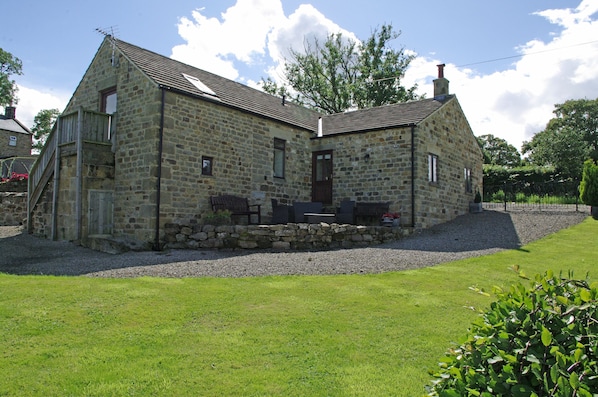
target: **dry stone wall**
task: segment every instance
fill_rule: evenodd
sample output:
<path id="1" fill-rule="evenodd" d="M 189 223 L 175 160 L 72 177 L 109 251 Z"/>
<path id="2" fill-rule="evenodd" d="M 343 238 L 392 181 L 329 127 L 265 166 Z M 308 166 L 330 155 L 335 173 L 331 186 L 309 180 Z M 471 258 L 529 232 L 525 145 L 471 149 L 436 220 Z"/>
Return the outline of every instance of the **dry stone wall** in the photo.
<path id="1" fill-rule="evenodd" d="M 27 193 L 19 192 L 0 192 L 0 226 L 16 226 L 26 224 L 27 216 Z"/>
<path id="2" fill-rule="evenodd" d="M 165 225 L 164 248 L 181 249 L 255 249 L 300 250 L 340 248 L 346 248 L 375 245 L 399 239 L 410 234 L 413 230 L 409 228 L 319 223 L 320 224 L 292 223 L 281 225 L 224 225 L 218 226 L 169 223 Z"/>

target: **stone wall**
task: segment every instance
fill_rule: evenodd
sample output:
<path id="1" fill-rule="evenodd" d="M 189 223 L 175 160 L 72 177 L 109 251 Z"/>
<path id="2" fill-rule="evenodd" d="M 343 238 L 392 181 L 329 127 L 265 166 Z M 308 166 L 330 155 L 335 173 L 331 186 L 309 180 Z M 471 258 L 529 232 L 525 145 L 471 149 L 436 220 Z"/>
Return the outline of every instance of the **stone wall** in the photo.
<path id="1" fill-rule="evenodd" d="M 168 223 L 200 223 L 202 215 L 211 212 L 209 196 L 221 194 L 232 194 L 248 198 L 251 204 L 262 204 L 263 221 L 267 222 L 271 213 L 270 199 L 275 198 L 282 204 L 290 204 L 294 201 L 309 201 L 311 196 L 311 153 L 310 132 L 281 123 L 236 110 L 213 101 L 189 97 L 170 90 L 164 91 L 163 152 L 160 160 L 158 152 L 160 133 L 162 102 L 162 90 L 123 57 L 119 58 L 119 68 L 112 67 L 110 60 L 112 54 L 109 46 L 104 45 L 94 59 L 65 112 L 76 110 L 81 105 L 84 109 L 99 110 L 100 91 L 116 86 L 118 95 L 116 126 L 114 193 L 114 234 L 131 237 L 144 241 L 153 241 L 155 232 L 158 176 L 161 172 L 160 207 L 160 231 Z M 285 140 L 285 178 L 273 178 L 274 138 Z M 213 158 L 212 175 L 202 175 L 202 155 Z"/>
<path id="2" fill-rule="evenodd" d="M 0 192 L 0 226 L 16 226 L 26 224 L 27 216 L 27 193 L 17 192 Z"/>
<path id="3" fill-rule="evenodd" d="M 403 224 L 410 224 L 411 194 L 411 128 L 397 128 L 392 129 L 346 134 L 326 136 L 320 139 L 313 139 L 314 150 L 333 150 L 333 167 L 334 171 L 333 200 L 334 206 L 338 206 L 342 200 L 346 198 L 359 202 L 390 202 L 390 212 L 400 212 Z"/>
<path id="4" fill-rule="evenodd" d="M 469 202 L 473 200 L 476 188 L 482 192 L 483 178 L 483 156 L 473 133 L 457 99 L 453 96 L 443 107 L 433 114 L 415 129 L 416 169 L 416 215 L 415 228 L 427 228 L 453 219 L 458 216 L 468 212 Z M 428 154 L 438 155 L 438 181 L 434 183 L 428 181 Z M 471 168 L 472 186 L 472 192 L 467 192 L 464 175 L 464 168 Z"/>
<path id="5" fill-rule="evenodd" d="M 158 159 L 157 154 L 160 119 L 160 89 L 124 57 L 119 56 L 118 67 L 113 67 L 111 62 L 112 50 L 106 40 L 95 57 L 66 108 L 65 113 L 76 110 L 81 107 L 87 110 L 101 111 L 101 92 L 117 87 L 118 100 L 116 117 L 115 138 L 114 167 L 112 172 L 106 172 L 114 177 L 108 184 L 114 192 L 113 230 L 115 235 L 131 236 L 143 240 L 151 240 L 155 228 L 156 195 Z M 105 172 L 96 169 L 98 175 Z M 98 179 L 95 183 L 103 184 Z M 86 199 L 87 192 L 83 192 Z"/>
<path id="6" fill-rule="evenodd" d="M 442 107 L 414 129 L 415 151 L 415 208 L 412 209 L 411 186 L 411 127 L 325 136 L 312 141 L 314 150 L 333 150 L 334 183 L 333 188 L 333 201 L 336 206 L 344 198 L 364 202 L 391 202 L 390 211 L 401 213 L 402 224 L 425 228 L 448 221 L 468 212 L 468 203 L 472 200 L 476 188 L 482 191 L 482 153 L 456 98 L 452 98 Z M 438 183 L 428 182 L 428 153 L 438 155 Z M 473 192 L 467 192 L 464 177 L 464 168 L 471 168 Z M 411 219 L 413 209 L 415 220 Z"/>
<path id="7" fill-rule="evenodd" d="M 38 203 L 32 208 L 28 228 L 29 232 L 39 237 L 51 238 L 52 226 L 52 200 L 54 188 L 53 183 L 53 178 L 46 185 Z"/>
<path id="8" fill-rule="evenodd" d="M 271 214 L 270 198 L 275 198 L 282 204 L 290 204 L 294 201 L 306 201 L 310 199 L 311 185 L 310 170 L 311 152 L 308 132 L 210 102 L 168 92 L 165 110 L 165 125 L 162 175 L 161 208 L 162 228 L 167 223 L 196 221 L 200 224 L 203 215 L 212 212 L 209 197 L 226 193 L 248 198 L 251 204 L 261 204 L 265 223 Z M 273 178 L 274 148 L 274 138 L 285 140 L 285 178 Z M 202 156 L 213 158 L 212 175 L 202 175 Z"/>
<path id="9" fill-rule="evenodd" d="M 101 91 L 116 87 L 118 96 L 115 136 L 113 182 L 100 183 L 103 189 L 114 189 L 113 232 L 114 236 L 127 236 L 143 241 L 153 241 L 156 227 L 160 229 L 160 239 L 167 241 L 167 225 L 174 224 L 198 225 L 204 223 L 201 217 L 210 212 L 209 196 L 221 194 L 232 194 L 249 198 L 251 204 L 262 204 L 263 222 L 267 223 L 271 214 L 270 199 L 276 199 L 282 204 L 311 200 L 311 156 L 314 151 L 333 150 L 334 165 L 333 208 L 346 198 L 362 202 L 391 201 L 391 212 L 401 212 L 402 223 L 424 228 L 446 221 L 466 212 L 474 193 L 465 191 L 464 168 L 471 168 L 475 187 L 482 189 L 481 151 L 455 97 L 451 97 L 443 107 L 415 128 L 415 202 L 412 208 L 411 127 L 314 138 L 312 132 L 243 112 L 210 100 L 187 96 L 158 87 L 125 58 L 120 56 L 118 67 L 112 67 L 112 48 L 104 42 L 64 112 L 73 111 L 80 107 L 91 110 L 100 110 Z M 285 140 L 285 178 L 273 178 L 274 138 Z M 427 153 L 439 155 L 438 183 L 429 183 L 427 179 Z M 57 212 L 64 218 L 64 230 L 60 238 L 69 239 L 72 234 L 66 220 L 73 215 L 72 200 Z M 202 175 L 202 156 L 213 158 L 212 175 Z M 61 190 L 60 199 L 69 198 L 75 188 L 71 178 Z M 161 175 L 159 226 L 156 212 L 158 200 L 158 176 Z M 159 157 L 160 129 L 163 124 L 163 154 Z M 65 177 L 70 172 L 63 169 Z"/>
<path id="10" fill-rule="evenodd" d="M 413 231 L 409 228 L 320 223 L 320 224 L 291 223 L 283 225 L 224 225 L 220 226 L 206 225 L 195 225 L 170 223 L 165 225 L 164 248 L 179 249 L 211 249 L 215 248 L 242 249 L 306 250 L 313 249 L 347 248 L 369 246 L 397 240 L 408 235 Z"/>

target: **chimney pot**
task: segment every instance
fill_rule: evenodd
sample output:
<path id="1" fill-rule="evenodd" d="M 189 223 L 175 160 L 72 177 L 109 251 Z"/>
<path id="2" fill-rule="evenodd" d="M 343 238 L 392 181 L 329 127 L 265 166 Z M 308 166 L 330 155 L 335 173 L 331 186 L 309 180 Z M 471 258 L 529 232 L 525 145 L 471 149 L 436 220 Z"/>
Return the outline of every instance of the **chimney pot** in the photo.
<path id="1" fill-rule="evenodd" d="M 438 78 L 444 78 L 444 67 L 447 65 L 443 64 L 439 64 L 438 66 L 437 64 L 438 70 Z"/>

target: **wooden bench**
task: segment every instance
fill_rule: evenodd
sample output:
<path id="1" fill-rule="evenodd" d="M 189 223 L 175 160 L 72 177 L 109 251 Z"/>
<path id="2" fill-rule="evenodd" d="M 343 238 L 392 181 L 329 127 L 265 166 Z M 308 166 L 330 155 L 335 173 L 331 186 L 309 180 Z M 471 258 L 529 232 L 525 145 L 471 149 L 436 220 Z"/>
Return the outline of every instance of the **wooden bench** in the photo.
<path id="1" fill-rule="evenodd" d="M 261 224 L 261 205 L 258 204 L 249 206 L 248 199 L 232 195 L 220 195 L 218 196 L 211 196 L 210 198 L 212 209 L 215 212 L 222 210 L 227 210 L 231 212 L 231 216 L 247 216 L 247 220 L 248 224 L 251 224 L 251 215 L 257 215 L 257 224 Z M 256 209 L 252 211 L 251 207 L 256 207 Z"/>
<path id="2" fill-rule="evenodd" d="M 355 208 L 355 215 L 356 219 L 361 217 L 370 220 L 371 223 L 378 223 L 382 217 L 383 214 L 389 212 L 390 202 L 357 202 Z"/>

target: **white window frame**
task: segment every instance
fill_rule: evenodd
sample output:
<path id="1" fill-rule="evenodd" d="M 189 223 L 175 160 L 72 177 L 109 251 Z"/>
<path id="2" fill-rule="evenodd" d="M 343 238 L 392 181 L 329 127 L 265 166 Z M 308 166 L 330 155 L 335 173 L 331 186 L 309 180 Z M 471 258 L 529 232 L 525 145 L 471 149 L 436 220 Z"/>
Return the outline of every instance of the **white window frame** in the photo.
<path id="1" fill-rule="evenodd" d="M 471 173 L 471 169 L 467 167 L 464 168 L 464 172 L 465 192 L 467 193 L 471 193 L 473 192 L 472 181 Z"/>
<path id="2" fill-rule="evenodd" d="M 428 157 L 428 181 L 431 183 L 438 183 L 438 155 L 429 152 Z"/>

